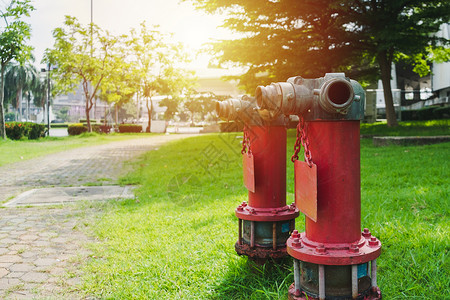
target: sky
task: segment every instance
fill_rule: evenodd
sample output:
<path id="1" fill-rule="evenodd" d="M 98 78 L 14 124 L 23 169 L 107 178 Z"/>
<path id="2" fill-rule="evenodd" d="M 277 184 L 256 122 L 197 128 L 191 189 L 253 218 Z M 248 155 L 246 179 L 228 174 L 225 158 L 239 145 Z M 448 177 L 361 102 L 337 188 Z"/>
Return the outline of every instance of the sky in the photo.
<path id="1" fill-rule="evenodd" d="M 162 32 L 174 33 L 174 39 L 185 44 L 190 53 L 200 49 L 203 43 L 217 39 L 227 39 L 232 38 L 231 32 L 219 27 L 224 17 L 215 15 L 208 15 L 202 11 L 195 10 L 191 3 L 178 0 L 93 0 L 93 22 L 114 34 L 127 34 L 131 28 L 138 28 L 141 22 L 146 21 L 147 25 L 159 25 Z M 82 24 L 89 24 L 91 16 L 91 0 L 33 0 L 33 4 L 36 10 L 31 13 L 31 17 L 26 20 L 32 26 L 32 36 L 30 40 L 31 45 L 35 48 L 34 53 L 37 64 L 41 61 L 45 49 L 53 46 L 52 30 L 63 25 L 65 15 L 75 16 Z M 198 77 L 217 77 L 227 74 L 239 72 L 235 70 L 229 70 L 207 69 L 208 57 L 204 54 L 194 60 L 190 67 L 196 70 Z"/>

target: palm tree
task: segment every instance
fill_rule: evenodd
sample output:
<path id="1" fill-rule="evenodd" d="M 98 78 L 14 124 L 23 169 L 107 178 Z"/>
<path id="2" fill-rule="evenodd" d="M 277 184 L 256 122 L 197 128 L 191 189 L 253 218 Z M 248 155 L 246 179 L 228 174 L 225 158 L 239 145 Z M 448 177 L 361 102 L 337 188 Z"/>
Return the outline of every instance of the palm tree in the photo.
<path id="1" fill-rule="evenodd" d="M 10 64 L 7 69 L 5 76 L 5 86 L 9 89 L 15 91 L 15 99 L 13 99 L 13 104 L 18 111 L 19 122 L 22 120 L 22 101 L 23 93 L 29 92 L 34 84 L 38 75 L 36 68 L 29 62 L 22 65 L 15 63 Z"/>
<path id="2" fill-rule="evenodd" d="M 46 79 L 38 76 L 34 82 L 34 83 L 31 89 L 31 93 L 33 94 L 33 104 L 37 107 L 42 107 L 43 109 L 43 118 L 42 122 L 45 123 L 45 115 L 46 107 L 47 91 L 48 85 Z"/>

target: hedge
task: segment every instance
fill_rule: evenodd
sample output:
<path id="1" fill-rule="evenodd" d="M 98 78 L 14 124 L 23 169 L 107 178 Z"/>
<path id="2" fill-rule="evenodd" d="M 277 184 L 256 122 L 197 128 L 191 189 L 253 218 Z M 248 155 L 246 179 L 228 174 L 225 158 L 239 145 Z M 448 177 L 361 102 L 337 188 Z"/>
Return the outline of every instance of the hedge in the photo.
<path id="1" fill-rule="evenodd" d="M 450 106 L 446 106 L 448 107 L 428 107 L 417 110 L 402 111 L 401 115 L 401 119 L 404 121 L 425 120 L 443 119 L 447 119 L 450 118 Z"/>
<path id="2" fill-rule="evenodd" d="M 79 135 L 83 133 L 88 131 L 87 127 L 86 127 L 81 124 L 73 124 L 68 126 L 68 133 L 70 136 Z"/>
<path id="3" fill-rule="evenodd" d="M 221 132 L 239 132 L 243 131 L 244 126 L 243 122 L 237 121 L 221 121 L 219 122 L 218 122 L 220 129 Z"/>
<path id="4" fill-rule="evenodd" d="M 118 130 L 119 128 L 119 133 L 138 133 L 142 132 L 142 125 L 130 124 L 120 124 Z"/>
<path id="5" fill-rule="evenodd" d="M 9 139 L 15 140 L 19 140 L 26 136 L 29 140 L 36 139 L 40 138 L 45 136 L 46 129 L 44 124 L 38 124 L 30 122 L 5 122 L 5 128 L 6 134 Z"/>
<path id="6" fill-rule="evenodd" d="M 91 127 L 92 127 L 92 131 L 98 133 L 103 133 L 107 134 L 110 133 L 112 126 L 108 125 L 92 124 Z"/>

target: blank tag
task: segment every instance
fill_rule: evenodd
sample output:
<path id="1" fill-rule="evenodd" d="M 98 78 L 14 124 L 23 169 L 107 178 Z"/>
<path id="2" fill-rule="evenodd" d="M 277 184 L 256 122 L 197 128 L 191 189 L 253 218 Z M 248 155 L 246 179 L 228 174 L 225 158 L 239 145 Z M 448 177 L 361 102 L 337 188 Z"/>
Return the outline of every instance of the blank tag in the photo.
<path id="1" fill-rule="evenodd" d="M 251 192 L 255 193 L 255 184 L 254 163 L 254 158 L 252 154 L 250 153 L 244 153 L 243 156 L 243 174 L 244 184 L 247 189 Z"/>
<path id="2" fill-rule="evenodd" d="M 296 160 L 294 164 L 295 182 L 295 202 L 298 209 L 308 217 L 317 223 L 317 166 L 313 163 L 311 168 L 305 161 Z"/>

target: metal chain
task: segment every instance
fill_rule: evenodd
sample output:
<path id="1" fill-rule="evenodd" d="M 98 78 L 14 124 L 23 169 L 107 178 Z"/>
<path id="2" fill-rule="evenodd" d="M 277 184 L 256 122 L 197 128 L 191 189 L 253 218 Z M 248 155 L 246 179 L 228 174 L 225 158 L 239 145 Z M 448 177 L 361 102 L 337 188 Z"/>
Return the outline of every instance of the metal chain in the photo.
<path id="1" fill-rule="evenodd" d="M 311 152 L 309 148 L 309 140 L 307 136 L 307 127 L 305 122 L 303 118 L 303 116 L 299 116 L 299 122 L 297 126 L 297 138 L 294 147 L 294 154 L 291 158 L 292 163 L 296 161 L 294 160 L 298 160 L 298 154 L 301 150 L 301 146 L 303 145 L 305 162 L 307 163 L 309 167 L 312 167 L 313 162 L 312 161 L 312 156 Z"/>
<path id="2" fill-rule="evenodd" d="M 299 159 L 298 154 L 300 152 L 301 148 L 301 137 L 303 129 L 302 131 L 301 127 L 301 121 L 299 121 L 298 125 L 297 126 L 297 136 L 296 141 L 294 147 L 294 153 L 291 158 L 291 161 L 294 162 Z M 301 119 L 299 119 L 302 120 L 302 116 Z"/>
<path id="3" fill-rule="evenodd" d="M 243 132 L 243 136 L 242 147 L 241 154 L 243 154 L 247 152 L 247 150 L 249 154 L 251 153 L 250 144 L 250 139 L 247 132 L 247 128 L 245 127 L 244 126 Z"/>

